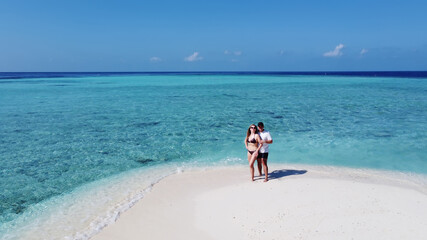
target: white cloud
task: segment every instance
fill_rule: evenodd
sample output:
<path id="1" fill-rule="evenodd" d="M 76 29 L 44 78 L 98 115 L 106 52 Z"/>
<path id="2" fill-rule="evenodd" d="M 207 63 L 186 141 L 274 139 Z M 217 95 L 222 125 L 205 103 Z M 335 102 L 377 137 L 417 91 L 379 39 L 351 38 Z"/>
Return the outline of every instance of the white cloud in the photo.
<path id="1" fill-rule="evenodd" d="M 340 45 L 336 46 L 334 50 L 332 51 L 327 52 L 323 54 L 323 56 L 328 57 L 337 57 L 342 55 L 343 53 L 341 51 L 344 47 L 344 45 L 342 44 L 338 44 Z"/>
<path id="2" fill-rule="evenodd" d="M 198 61 L 203 59 L 204 58 L 199 56 L 199 52 L 194 52 L 193 54 L 185 58 L 184 57 L 184 61 L 192 62 L 194 61 Z"/>
<path id="3" fill-rule="evenodd" d="M 161 58 L 157 57 L 151 57 L 150 60 L 150 62 L 157 63 L 157 62 L 161 62 L 163 60 Z"/>
<path id="4" fill-rule="evenodd" d="M 231 54 L 237 56 L 238 56 L 242 55 L 242 51 L 236 51 L 232 52 L 228 50 L 225 50 L 224 53 L 226 55 L 230 55 Z"/>
<path id="5" fill-rule="evenodd" d="M 362 49 L 360 53 L 362 55 L 366 54 L 368 51 L 367 49 Z"/>

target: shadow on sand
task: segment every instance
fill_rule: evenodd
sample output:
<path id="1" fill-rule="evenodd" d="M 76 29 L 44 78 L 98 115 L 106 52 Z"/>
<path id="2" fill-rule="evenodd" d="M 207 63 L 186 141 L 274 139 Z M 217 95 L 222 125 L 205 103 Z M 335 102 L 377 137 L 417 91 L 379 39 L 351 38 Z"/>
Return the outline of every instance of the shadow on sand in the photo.
<path id="1" fill-rule="evenodd" d="M 288 176 L 295 175 L 301 175 L 306 173 L 308 171 L 306 170 L 297 170 L 283 169 L 281 170 L 275 170 L 270 173 L 269 174 L 269 179 L 277 179 Z"/>

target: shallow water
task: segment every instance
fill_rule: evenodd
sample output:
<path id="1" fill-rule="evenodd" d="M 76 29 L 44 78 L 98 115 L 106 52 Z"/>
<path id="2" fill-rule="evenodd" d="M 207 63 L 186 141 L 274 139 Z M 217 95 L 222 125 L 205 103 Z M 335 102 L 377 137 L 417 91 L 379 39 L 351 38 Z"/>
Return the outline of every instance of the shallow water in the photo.
<path id="1" fill-rule="evenodd" d="M 1 192 L 0 221 L 0 237 L 15 236 L 15 230 L 38 218 L 45 212 L 54 212 L 60 202 L 78 202 L 81 195 L 72 195 L 85 189 L 101 189 L 97 184 L 101 181 L 111 182 L 118 176 L 125 178 L 136 171 L 147 171 L 151 169 L 169 169 L 146 177 L 143 184 L 131 187 L 127 195 L 135 196 L 161 178 L 181 168 L 200 166 L 247 164 L 243 141 L 249 124 L 263 121 L 275 141 L 270 147 L 269 162 L 326 165 L 380 169 L 414 173 L 427 174 L 427 78 L 395 78 L 336 76 L 225 75 L 133 75 L 45 78 L 0 79 L 0 186 Z M 80 226 L 66 233 L 79 232 Z M 79 216 L 95 214 L 82 212 Z M 105 202 L 99 205 L 118 204 Z"/>

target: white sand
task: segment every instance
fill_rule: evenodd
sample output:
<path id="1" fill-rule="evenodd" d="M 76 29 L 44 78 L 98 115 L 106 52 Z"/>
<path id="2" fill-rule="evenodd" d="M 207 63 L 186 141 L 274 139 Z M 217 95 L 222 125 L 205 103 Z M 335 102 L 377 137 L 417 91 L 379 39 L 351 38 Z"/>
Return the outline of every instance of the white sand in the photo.
<path id="1" fill-rule="evenodd" d="M 416 183 L 392 174 L 361 170 L 304 166 L 295 167 L 285 166 L 269 166 L 273 176 L 269 182 L 264 183 L 261 178 L 254 182 L 250 182 L 249 169 L 245 167 L 201 170 L 177 174 L 166 178 L 154 186 L 152 191 L 132 208 L 120 216 L 117 222 L 107 227 L 92 239 L 427 239 L 427 188 L 424 181 Z"/>

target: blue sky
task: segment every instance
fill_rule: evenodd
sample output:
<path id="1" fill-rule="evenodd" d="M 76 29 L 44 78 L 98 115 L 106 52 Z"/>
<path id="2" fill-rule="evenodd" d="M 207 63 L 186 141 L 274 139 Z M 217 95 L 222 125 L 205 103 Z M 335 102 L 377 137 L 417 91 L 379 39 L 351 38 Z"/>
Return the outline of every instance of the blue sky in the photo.
<path id="1" fill-rule="evenodd" d="M 0 5 L 0 71 L 231 71 L 350 71 L 403 70 L 427 70 L 427 1 L 393 1 L 241 1 L 124 1 L 75 0 L 71 1 L 17 1 L 1 0 Z"/>

